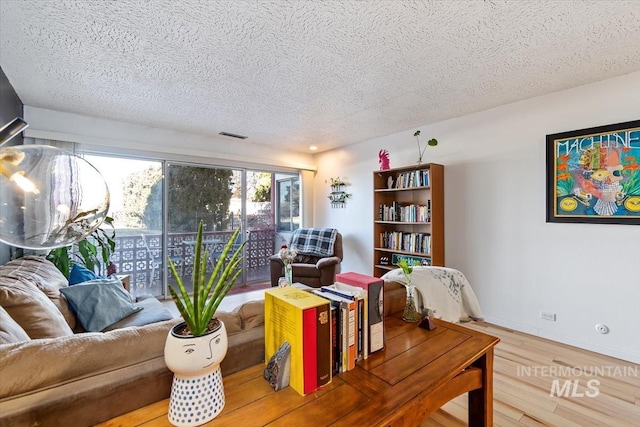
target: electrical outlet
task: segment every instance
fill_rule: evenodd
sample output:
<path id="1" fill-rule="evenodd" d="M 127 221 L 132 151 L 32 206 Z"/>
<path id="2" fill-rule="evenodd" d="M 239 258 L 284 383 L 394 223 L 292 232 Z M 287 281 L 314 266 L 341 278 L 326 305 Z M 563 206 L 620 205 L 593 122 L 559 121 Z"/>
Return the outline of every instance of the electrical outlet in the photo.
<path id="1" fill-rule="evenodd" d="M 552 321 L 556 321 L 556 314 L 554 313 L 549 313 L 540 311 L 540 318 L 546 320 Z"/>

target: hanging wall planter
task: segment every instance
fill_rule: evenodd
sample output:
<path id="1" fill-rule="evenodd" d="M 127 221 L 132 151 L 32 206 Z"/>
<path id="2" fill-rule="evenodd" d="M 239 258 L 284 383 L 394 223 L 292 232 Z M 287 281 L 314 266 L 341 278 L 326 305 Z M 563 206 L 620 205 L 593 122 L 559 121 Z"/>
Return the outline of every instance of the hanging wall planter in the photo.
<path id="1" fill-rule="evenodd" d="M 347 184 L 339 178 L 330 178 L 330 186 L 331 192 L 328 197 L 330 199 L 331 207 L 334 208 L 341 208 L 345 207 L 346 200 L 351 197 L 351 194 L 345 191 Z"/>

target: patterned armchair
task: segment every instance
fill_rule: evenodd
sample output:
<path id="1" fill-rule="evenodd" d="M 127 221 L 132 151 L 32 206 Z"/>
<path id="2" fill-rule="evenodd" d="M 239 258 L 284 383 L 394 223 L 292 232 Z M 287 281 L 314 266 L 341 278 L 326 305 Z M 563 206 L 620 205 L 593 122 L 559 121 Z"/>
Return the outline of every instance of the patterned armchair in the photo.
<path id="1" fill-rule="evenodd" d="M 343 258 L 342 235 L 334 229 L 308 228 L 295 230 L 292 236 L 292 240 L 288 246 L 297 250 L 298 254 L 292 264 L 293 281 L 316 287 L 333 284 L 337 273 L 339 273 L 340 264 Z M 270 256 L 270 264 L 271 286 L 276 288 L 280 277 L 284 277 L 284 265 L 278 254 Z"/>

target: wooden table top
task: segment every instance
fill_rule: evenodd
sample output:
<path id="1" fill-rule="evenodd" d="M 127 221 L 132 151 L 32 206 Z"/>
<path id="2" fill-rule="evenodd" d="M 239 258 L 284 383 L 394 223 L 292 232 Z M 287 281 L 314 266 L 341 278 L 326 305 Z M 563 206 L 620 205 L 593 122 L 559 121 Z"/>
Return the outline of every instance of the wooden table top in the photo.
<path id="1" fill-rule="evenodd" d="M 319 390 L 304 397 L 288 387 L 276 393 L 262 377 L 264 365 L 260 364 L 223 378 L 226 400 L 225 407 L 218 417 L 206 425 L 211 426 L 329 426 L 392 426 L 398 418 L 423 419 L 451 398 L 470 389 L 482 387 L 482 372 L 473 363 L 492 351 L 499 339 L 458 325 L 436 320 L 437 328 L 431 331 L 419 328 L 417 323 L 407 323 L 396 317 L 386 317 L 385 322 L 386 338 L 385 349 L 358 363 L 354 370 L 335 376 L 330 384 Z M 170 426 L 167 416 L 168 399 L 109 421 L 104 426 L 129 425 Z"/>

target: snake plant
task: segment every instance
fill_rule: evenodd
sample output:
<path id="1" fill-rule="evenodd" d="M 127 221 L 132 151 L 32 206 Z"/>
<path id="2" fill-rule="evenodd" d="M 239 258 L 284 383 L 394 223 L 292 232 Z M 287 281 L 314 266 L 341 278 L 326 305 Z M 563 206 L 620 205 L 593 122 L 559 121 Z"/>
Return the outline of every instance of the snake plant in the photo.
<path id="1" fill-rule="evenodd" d="M 217 261 L 213 271 L 208 277 L 206 271 L 208 255 L 203 246 L 203 222 L 200 221 L 198 229 L 194 251 L 194 265 L 192 277 L 193 289 L 193 295 L 189 295 L 181 276 L 177 271 L 173 261 L 168 259 L 170 269 L 177 285 L 177 290 L 169 285 L 169 291 L 192 336 L 202 336 L 207 332 L 209 323 L 213 318 L 220 303 L 230 290 L 241 272 L 242 252 L 245 242 L 233 251 L 233 247 L 241 229 L 236 229 L 224 248 L 223 252 Z"/>

